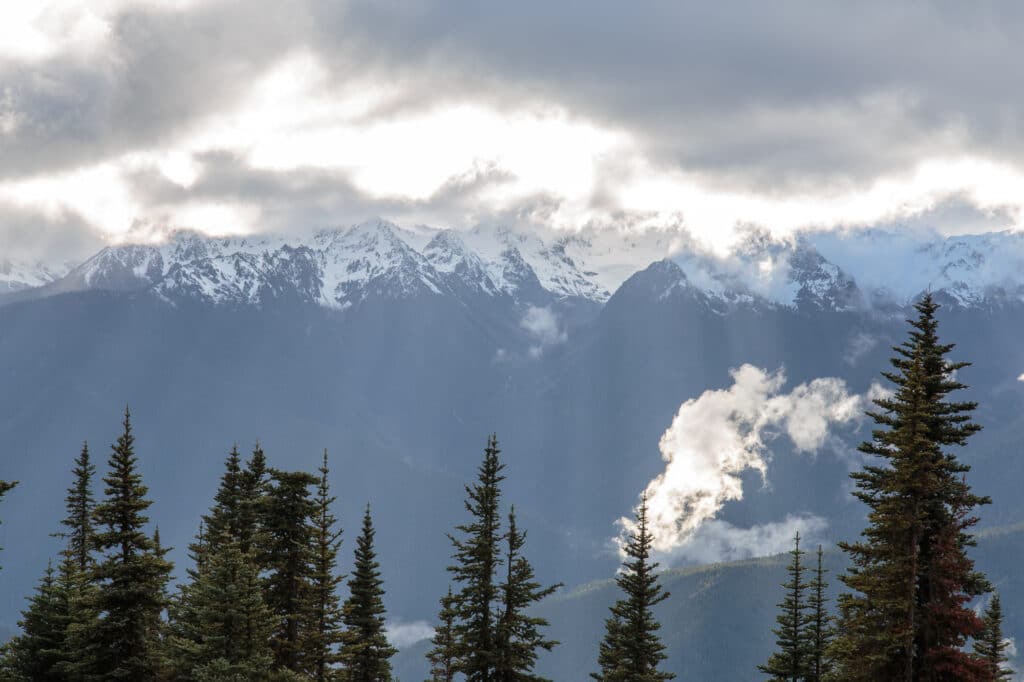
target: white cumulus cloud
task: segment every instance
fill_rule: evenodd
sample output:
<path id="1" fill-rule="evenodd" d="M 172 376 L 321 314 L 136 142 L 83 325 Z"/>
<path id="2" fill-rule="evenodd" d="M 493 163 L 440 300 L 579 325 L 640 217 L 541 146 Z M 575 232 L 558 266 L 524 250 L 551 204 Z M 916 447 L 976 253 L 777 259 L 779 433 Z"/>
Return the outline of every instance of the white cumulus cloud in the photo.
<path id="1" fill-rule="evenodd" d="M 784 433 L 800 452 L 814 452 L 823 445 L 833 425 L 850 422 L 858 418 L 864 407 L 864 398 L 849 392 L 844 381 L 837 378 L 820 378 L 797 386 L 787 393 L 782 390 L 786 382 L 783 370 L 771 372 L 746 364 L 732 371 L 733 385 L 726 389 L 705 391 L 700 397 L 684 402 L 658 445 L 666 465 L 664 472 L 651 481 L 646 490 L 654 550 L 668 554 L 687 544 L 701 526 L 713 519 L 725 503 L 743 498 L 741 473 L 753 469 L 766 476 L 768 460 L 767 440 Z M 755 546 L 758 533 L 763 541 L 769 529 L 753 530 L 740 546 Z M 633 520 L 625 517 L 618 522 L 624 535 L 634 528 Z"/>
<path id="2" fill-rule="evenodd" d="M 434 628 L 424 620 L 405 622 L 398 621 L 387 623 L 385 627 L 387 638 L 390 644 L 396 648 L 401 649 L 411 646 L 421 641 L 432 638 L 434 634 Z"/>

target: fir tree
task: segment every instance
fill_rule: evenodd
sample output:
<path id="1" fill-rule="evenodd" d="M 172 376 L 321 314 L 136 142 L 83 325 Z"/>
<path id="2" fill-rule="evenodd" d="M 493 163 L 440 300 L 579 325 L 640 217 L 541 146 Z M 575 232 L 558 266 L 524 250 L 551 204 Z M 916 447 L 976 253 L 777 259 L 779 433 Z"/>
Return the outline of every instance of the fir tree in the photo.
<path id="1" fill-rule="evenodd" d="M 363 518 L 362 531 L 356 542 L 354 569 L 347 583 L 351 594 L 342 607 L 344 630 L 340 655 L 345 671 L 344 679 L 348 682 L 391 682 L 390 658 L 397 652 L 387 641 L 385 627 L 385 609 L 383 601 L 383 584 L 374 547 L 374 531 L 369 504 Z"/>
<path id="2" fill-rule="evenodd" d="M 471 522 L 455 527 L 461 537 L 449 536 L 454 548 L 453 559 L 455 563 L 448 568 L 459 588 L 455 595 L 454 607 L 458 615 L 458 622 L 455 628 L 461 672 L 465 674 L 467 682 L 490 682 L 494 680 L 497 653 L 495 603 L 498 596 L 496 573 L 502 562 L 499 545 L 502 538 L 499 513 L 500 487 L 504 466 L 499 459 L 500 452 L 496 436 L 492 434 L 488 440 L 476 483 L 466 487 L 465 507 L 471 516 Z"/>
<path id="3" fill-rule="evenodd" d="M 266 521 L 265 517 L 270 487 L 270 480 L 265 454 L 258 441 L 240 477 L 239 506 L 239 531 L 238 536 L 241 552 L 246 553 L 251 551 L 256 558 L 257 565 L 261 570 L 266 567 L 264 562 L 267 555 L 265 532 Z"/>
<path id="4" fill-rule="evenodd" d="M 455 600 L 450 585 L 447 594 L 440 599 L 439 626 L 435 629 L 432 641 L 433 647 L 426 656 L 430 666 L 431 679 L 427 682 L 453 682 L 456 674 L 459 669 L 459 662 L 455 629 L 457 616 Z"/>
<path id="5" fill-rule="evenodd" d="M 1005 652 L 1010 642 L 1004 638 L 1002 630 L 1002 622 L 1003 618 L 1000 599 L 998 594 L 993 594 L 983 616 L 983 628 L 974 644 L 973 650 L 976 656 L 985 664 L 985 675 L 982 679 L 988 682 L 997 682 L 1013 679 L 1014 671 L 1005 666 L 1009 658 Z"/>
<path id="6" fill-rule="evenodd" d="M 548 621 L 540 617 L 527 615 L 526 610 L 557 590 L 562 584 L 544 587 L 536 581 L 532 566 L 522 553 L 526 538 L 526 531 L 518 531 L 514 507 L 508 517 L 508 530 L 505 536 L 507 545 L 505 560 L 506 578 L 500 587 L 501 611 L 497 626 L 497 648 L 495 679 L 499 682 L 547 682 L 542 678 L 533 674 L 539 648 L 549 652 L 558 642 L 545 638 L 540 630 L 548 626 Z"/>
<path id="7" fill-rule="evenodd" d="M 675 674 L 658 671 L 660 663 L 667 658 L 665 648 L 658 634 L 661 625 L 654 616 L 652 609 L 670 596 L 661 588 L 655 570 L 659 564 L 651 561 L 650 554 L 653 539 L 647 524 L 647 501 L 644 495 L 636 513 L 636 520 L 624 549 L 627 558 L 616 581 L 624 596 L 611 607 L 611 615 L 606 621 L 606 634 L 600 645 L 598 662 L 601 669 L 600 673 L 591 673 L 592 678 L 601 682 L 653 682 L 674 679 Z"/>
<path id="8" fill-rule="evenodd" d="M 99 656 L 100 674 L 106 679 L 153 679 L 159 662 L 154 624 L 165 606 L 165 589 L 171 566 L 158 552 L 152 540 L 143 530 L 149 519 L 144 513 L 152 503 L 146 498 L 147 491 L 138 472 L 129 412 L 126 408 L 122 434 L 113 446 L 109 464 L 110 471 L 105 478 L 105 499 L 95 508 L 95 521 L 100 528 L 95 535 L 96 548 L 103 554 L 95 569 L 97 584 L 96 604 L 100 617 L 93 631 L 93 643 Z"/>
<path id="9" fill-rule="evenodd" d="M 808 672 L 806 678 L 809 682 L 823 682 L 828 679 L 831 672 L 831 664 L 828 653 L 833 637 L 832 619 L 829 613 L 826 593 L 828 585 L 825 579 L 826 570 L 823 564 L 823 550 L 820 544 L 817 551 L 817 566 L 809 586 L 808 607 L 809 624 L 807 632 L 808 664 Z"/>
<path id="10" fill-rule="evenodd" d="M 228 647 L 240 652 L 257 651 L 256 657 L 266 666 L 254 642 L 267 640 L 270 621 L 263 598 L 258 569 L 253 551 L 243 549 L 243 539 L 251 540 L 247 519 L 247 470 L 243 472 L 237 447 L 233 447 L 225 459 L 225 466 L 211 508 L 202 518 L 196 540 L 188 547 L 193 566 L 188 569 L 188 582 L 180 587 L 172 606 L 170 646 L 177 679 L 208 679 L 216 669 L 219 674 L 238 674 L 245 664 L 237 656 L 224 653 Z M 249 592 L 257 589 L 256 596 Z"/>
<path id="11" fill-rule="evenodd" d="M 776 637 L 777 650 L 772 654 L 766 664 L 757 666 L 759 670 L 780 682 L 796 682 L 806 679 L 810 672 L 810 649 L 807 630 L 811 622 L 811 616 L 808 611 L 809 607 L 806 594 L 810 586 L 804 578 L 804 568 L 802 560 L 806 553 L 800 549 L 800 536 L 797 532 L 794 538 L 794 549 L 790 551 L 791 560 L 787 568 L 788 580 L 782 585 L 785 591 L 784 599 L 778 606 L 780 611 L 776 619 L 778 627 L 772 630 Z"/>
<path id="12" fill-rule="evenodd" d="M 879 427 L 860 449 L 877 460 L 851 475 L 858 488 L 854 495 L 869 507 L 869 524 L 858 543 L 841 543 L 852 564 L 841 580 L 853 593 L 840 596 L 840 634 L 832 645 L 841 679 L 889 680 L 974 679 L 981 673 L 977 659 L 962 650 L 967 639 L 979 633 L 982 624 L 966 604 L 988 588 L 984 578 L 976 572 L 965 550 L 974 543 L 969 530 L 978 521 L 969 512 L 989 499 L 972 494 L 963 476 L 970 469 L 944 448 L 963 445 L 980 428 L 969 419 L 975 403 L 947 401 L 948 395 L 965 387 L 954 375 L 969 364 L 946 359 L 954 345 L 939 343 L 935 315 L 938 306 L 928 295 L 915 306 L 918 314 L 907 341 L 894 349 L 893 370 L 882 375 L 895 385 L 895 394 L 875 400 L 876 410 L 868 413 Z"/>
<path id="13" fill-rule="evenodd" d="M 21 634 L 13 639 L 6 651 L 5 673 L 12 678 L 42 682 L 63 680 L 58 667 L 65 649 L 64 640 L 66 629 L 66 602 L 58 584 L 52 564 L 48 563 L 46 571 L 19 622 Z"/>
<path id="14" fill-rule="evenodd" d="M 341 545 L 341 530 L 337 528 L 337 521 L 331 510 L 336 498 L 330 494 L 328 461 L 326 449 L 319 470 L 320 478 L 315 499 L 316 509 L 313 520 L 313 537 L 314 547 L 312 583 L 313 628 L 307 643 L 313 677 L 320 682 L 336 678 L 335 664 L 340 660 L 335 647 L 342 639 L 341 612 L 337 590 L 338 586 L 343 580 L 343 576 L 337 574 L 337 554 Z"/>
<path id="15" fill-rule="evenodd" d="M 232 447 L 225 461 L 225 469 L 214 497 L 214 504 L 204 519 L 206 529 L 210 536 L 214 538 L 238 541 L 242 533 L 243 472 L 241 468 L 241 459 L 236 445 Z"/>
<path id="16" fill-rule="evenodd" d="M 218 545 L 208 555 L 206 568 L 201 572 L 192 590 L 193 612 L 199 636 L 189 658 L 192 665 L 190 679 L 202 680 L 212 678 L 215 672 L 222 679 L 259 679 L 267 674 L 273 659 L 268 642 L 272 626 L 271 614 L 264 603 L 260 581 L 250 554 L 242 553 L 236 540 L 228 540 Z"/>
<path id="17" fill-rule="evenodd" d="M 58 574 L 58 591 L 62 598 L 63 616 L 63 649 L 54 669 L 61 674 L 61 679 L 72 681 L 93 679 L 98 668 L 98 654 L 93 635 L 99 615 L 96 609 L 97 589 L 93 579 L 93 563 L 84 571 L 80 569 L 75 556 L 65 551 Z"/>
<path id="18" fill-rule="evenodd" d="M 91 570 L 93 565 L 92 554 L 94 543 L 94 523 L 93 518 L 95 503 L 92 487 L 92 482 L 96 467 L 91 461 L 87 443 L 83 443 L 82 450 L 74 462 L 73 474 L 74 480 L 65 497 L 66 515 L 62 522 L 65 530 L 55 535 L 66 540 L 65 552 L 73 558 L 79 571 L 85 572 Z"/>
<path id="19" fill-rule="evenodd" d="M 275 668 L 298 673 L 308 673 L 309 667 L 307 640 L 314 626 L 312 613 L 313 533 L 311 521 L 316 512 L 316 505 L 310 496 L 310 486 L 317 485 L 318 479 L 307 472 L 288 472 L 273 470 L 271 485 L 265 505 L 264 526 L 265 554 L 259 565 L 270 570 L 265 582 L 265 600 L 274 617 L 275 625 L 271 640 Z"/>

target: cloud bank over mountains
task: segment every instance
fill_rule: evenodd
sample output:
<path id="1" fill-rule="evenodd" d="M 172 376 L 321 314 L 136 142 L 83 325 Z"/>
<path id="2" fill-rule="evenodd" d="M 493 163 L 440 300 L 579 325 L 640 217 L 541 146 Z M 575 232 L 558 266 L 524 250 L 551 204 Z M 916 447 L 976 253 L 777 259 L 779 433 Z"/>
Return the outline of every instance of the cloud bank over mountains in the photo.
<path id="1" fill-rule="evenodd" d="M 738 227 L 759 225 L 779 236 L 810 228 L 921 223 L 956 232 L 1017 226 L 1024 201 L 1024 151 L 1016 122 L 1022 103 L 1014 69 L 1021 59 L 1024 10 L 1014 5 L 981 5 L 793 2 L 770 8 L 754 2 L 716 6 L 624 6 L 607 2 L 523 3 L 481 8 L 434 2 L 262 2 L 171 0 L 7 3 L 0 12 L 0 230 L 7 255 L 62 252 L 78 258 L 99 244 L 126 237 L 152 238 L 178 226 L 219 234 L 295 230 L 354 222 L 371 215 L 458 228 L 488 221 L 569 229 L 655 226 L 677 230 L 721 253 L 732 247 Z"/>

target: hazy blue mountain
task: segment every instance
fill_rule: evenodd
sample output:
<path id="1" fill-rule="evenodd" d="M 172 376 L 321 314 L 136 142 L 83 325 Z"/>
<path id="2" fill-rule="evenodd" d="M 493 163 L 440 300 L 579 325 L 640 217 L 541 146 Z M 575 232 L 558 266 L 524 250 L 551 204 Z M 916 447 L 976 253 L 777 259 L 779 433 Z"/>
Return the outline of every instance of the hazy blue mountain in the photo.
<path id="1" fill-rule="evenodd" d="M 313 469 L 327 447 L 349 556 L 355 523 L 366 501 L 373 501 L 391 617 L 406 622 L 432 619 L 447 581 L 447 530 L 462 518 L 462 485 L 472 477 L 489 432 L 498 432 L 508 467 L 506 500 L 516 504 L 540 578 L 577 588 L 612 576 L 618 561 L 608 542 L 644 486 L 664 468 L 656 446 L 682 402 L 731 383 L 729 370 L 746 362 L 770 370 L 784 368 L 791 385 L 824 376 L 841 376 L 855 393 L 866 392 L 905 333 L 906 300 L 878 303 L 877 287 L 862 286 L 854 257 L 837 266 L 832 243 L 783 246 L 752 241 L 731 269 L 690 253 L 643 263 L 630 275 L 624 265 L 654 251 L 640 244 L 615 252 L 582 237 L 552 241 L 508 232 L 405 231 L 389 224 L 370 223 L 293 242 L 275 238 L 216 240 L 181 234 L 166 245 L 112 247 L 49 283 L 6 296 L 0 308 L 0 476 L 24 482 L 0 506 L 0 627 L 10 627 L 57 544 L 47 536 L 56 530 L 71 461 L 85 438 L 104 460 L 126 402 L 133 408 L 142 469 L 156 502 L 151 513 L 183 576 L 185 548 L 215 488 L 224 456 L 235 441 L 245 451 L 259 438 L 274 466 Z M 1016 492 L 1024 470 L 1018 450 L 1021 439 L 1024 309 L 1008 285 L 999 289 L 939 290 L 943 338 L 960 343 L 954 355 L 976 362 L 962 373 L 985 429 L 964 453 L 976 489 L 997 501 L 982 513 L 987 526 L 1024 521 L 1024 502 Z M 786 438 L 773 441 L 766 486 L 754 471 L 745 477 L 745 500 L 726 505 L 719 518 L 744 528 L 803 512 L 828 519 L 822 542 L 854 535 L 864 512 L 848 495 L 849 458 L 831 446 L 814 456 L 794 454 Z M 668 636 L 708 652 L 754 591 L 763 602 L 745 619 L 750 648 L 737 658 L 737 670 L 764 652 L 777 574 L 757 564 L 680 573 Z M 610 592 L 599 585 L 546 604 L 566 645 L 550 660 L 557 679 L 584 679 L 567 673 L 584 658 L 589 666 Z M 1008 575 L 1013 563 L 1010 545 L 983 545 L 991 570 Z M 694 630 L 687 614 L 703 613 L 713 599 L 727 602 L 719 620 Z M 868 433 L 866 423 L 837 430 L 839 449 L 848 453 Z M 778 263 L 784 273 L 769 287 L 739 266 Z M 960 266 L 944 270 L 953 283 L 972 260 L 948 248 Z"/>

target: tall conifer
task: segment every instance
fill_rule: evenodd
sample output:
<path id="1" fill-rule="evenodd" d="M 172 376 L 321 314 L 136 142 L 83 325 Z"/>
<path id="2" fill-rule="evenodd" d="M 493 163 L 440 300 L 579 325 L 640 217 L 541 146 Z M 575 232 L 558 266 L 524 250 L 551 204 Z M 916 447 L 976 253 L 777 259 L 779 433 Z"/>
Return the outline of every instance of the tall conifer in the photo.
<path id="1" fill-rule="evenodd" d="M 144 532 L 149 520 L 145 512 L 151 504 L 137 468 L 130 414 L 126 408 L 122 433 L 112 447 L 108 473 L 105 477 L 105 498 L 95 508 L 95 518 L 98 528 L 95 543 L 102 555 L 95 569 L 98 587 L 96 602 L 100 616 L 93 633 L 95 649 L 100 657 L 100 674 L 106 679 L 142 680 L 154 678 L 158 665 L 158 643 L 152 627 L 165 607 L 164 594 L 171 566 L 157 551 L 152 539 Z"/>
<path id="2" fill-rule="evenodd" d="M 345 628 L 340 654 L 346 682 L 391 682 L 390 658 L 397 652 L 387 641 L 385 626 L 384 588 L 374 547 L 375 532 L 368 504 L 363 519 L 362 531 L 356 541 L 354 570 L 347 583 L 351 594 L 344 604 L 342 611 Z"/>
<path id="3" fill-rule="evenodd" d="M 449 535 L 454 548 L 453 563 L 448 569 L 459 588 L 455 594 L 454 607 L 458 615 L 456 633 L 461 671 L 466 677 L 467 682 L 490 682 L 494 680 L 497 653 L 495 608 L 498 591 L 496 573 L 502 564 L 499 544 L 502 539 L 499 508 L 504 465 L 500 462 L 497 436 L 492 434 L 488 439 L 483 461 L 479 467 L 477 483 L 466 486 L 465 508 L 472 518 L 469 522 L 455 527 L 460 536 Z"/>
<path id="4" fill-rule="evenodd" d="M 559 588 L 560 584 L 544 587 L 536 580 L 532 566 L 522 553 L 526 538 L 526 532 L 518 530 L 514 508 L 509 512 L 505 557 L 506 577 L 499 590 L 501 605 L 496 634 L 496 672 L 495 679 L 499 682 L 548 682 L 533 673 L 539 650 L 550 651 L 558 642 L 544 637 L 541 630 L 549 625 L 547 620 L 541 617 L 528 615 L 527 610 Z"/>
<path id="5" fill-rule="evenodd" d="M 91 461 L 87 443 L 83 443 L 82 450 L 75 460 L 72 472 L 74 479 L 65 496 L 66 517 L 61 522 L 65 530 L 55 535 L 66 540 L 65 553 L 71 556 L 80 571 L 90 570 L 93 564 L 92 555 L 94 547 L 94 522 L 93 517 L 95 506 L 92 483 L 96 467 Z"/>
<path id="6" fill-rule="evenodd" d="M 337 678 L 335 666 L 339 659 L 337 649 L 342 633 L 342 616 L 337 589 L 343 578 L 337 571 L 337 555 L 341 545 L 341 531 L 337 526 L 337 521 L 331 509 L 336 499 L 330 492 L 328 457 L 325 449 L 322 464 L 319 469 L 320 477 L 314 502 L 316 507 L 313 520 L 313 570 L 311 578 L 313 619 L 312 630 L 307 642 L 309 651 L 312 676 L 319 682 Z"/>
<path id="7" fill-rule="evenodd" d="M 265 526 L 262 531 L 266 545 L 261 567 L 270 571 L 265 581 L 265 599 L 276 623 L 271 639 L 275 667 L 297 673 L 308 674 L 310 667 L 307 642 L 313 628 L 312 600 L 313 542 L 312 520 L 316 512 L 316 505 L 310 494 L 310 487 L 318 483 L 318 479 L 307 472 L 289 472 L 275 470 L 271 473 L 272 483 L 265 502 L 263 519 Z"/>
<path id="8" fill-rule="evenodd" d="M 968 602 L 988 588 L 965 551 L 974 543 L 969 529 L 978 521 L 970 511 L 989 500 L 973 494 L 963 477 L 970 469 L 945 448 L 966 445 L 966 439 L 981 428 L 970 420 L 975 403 L 948 401 L 951 393 L 966 388 L 955 375 L 970 363 L 950 361 L 947 356 L 954 346 L 938 342 L 936 312 L 939 307 L 928 294 L 915 307 L 919 317 L 912 321 L 908 340 L 894 348 L 893 370 L 882 374 L 896 387 L 892 396 L 875 399 L 876 410 L 868 413 L 879 427 L 859 449 L 876 459 L 851 476 L 857 487 L 855 496 L 869 507 L 869 524 L 858 543 L 841 543 L 852 564 L 841 581 L 854 592 L 840 596 L 840 634 L 832 645 L 840 678 L 852 680 L 925 680 L 951 675 L 963 680 L 976 679 L 980 672 L 978 660 L 963 650 L 964 643 L 982 629 L 981 621 L 968 607 Z"/>
<path id="9" fill-rule="evenodd" d="M 817 552 L 817 565 L 809 584 L 808 601 L 808 616 L 810 621 L 807 630 L 807 647 L 809 652 L 807 682 L 823 682 L 828 679 L 831 672 L 831 664 L 829 653 L 834 631 L 828 605 L 827 590 L 828 584 L 824 577 L 828 571 L 824 568 L 822 548 L 819 544 Z"/>
<path id="10" fill-rule="evenodd" d="M 790 552 L 790 561 L 787 568 L 788 578 L 782 586 L 785 591 L 783 601 L 778 604 L 777 628 L 773 629 L 776 639 L 777 650 L 771 654 L 767 663 L 757 666 L 759 670 L 779 682 L 798 682 L 809 678 L 811 654 L 808 629 L 812 622 L 807 595 L 810 586 L 804 577 L 805 569 L 803 559 L 806 553 L 800 549 L 800 536 L 797 532 L 794 537 L 794 548 Z"/>
<path id="11" fill-rule="evenodd" d="M 660 585 L 656 571 L 658 564 L 651 561 L 652 536 L 647 524 L 647 502 L 644 496 L 636 512 L 635 525 L 624 548 L 626 559 L 616 581 L 624 596 L 611 607 L 611 615 L 606 621 L 606 634 L 600 645 L 598 662 L 601 669 L 599 673 L 591 673 L 592 678 L 601 682 L 657 682 L 676 678 L 673 673 L 659 671 L 660 663 L 667 658 L 658 631 L 661 627 L 651 610 L 670 596 Z"/>

